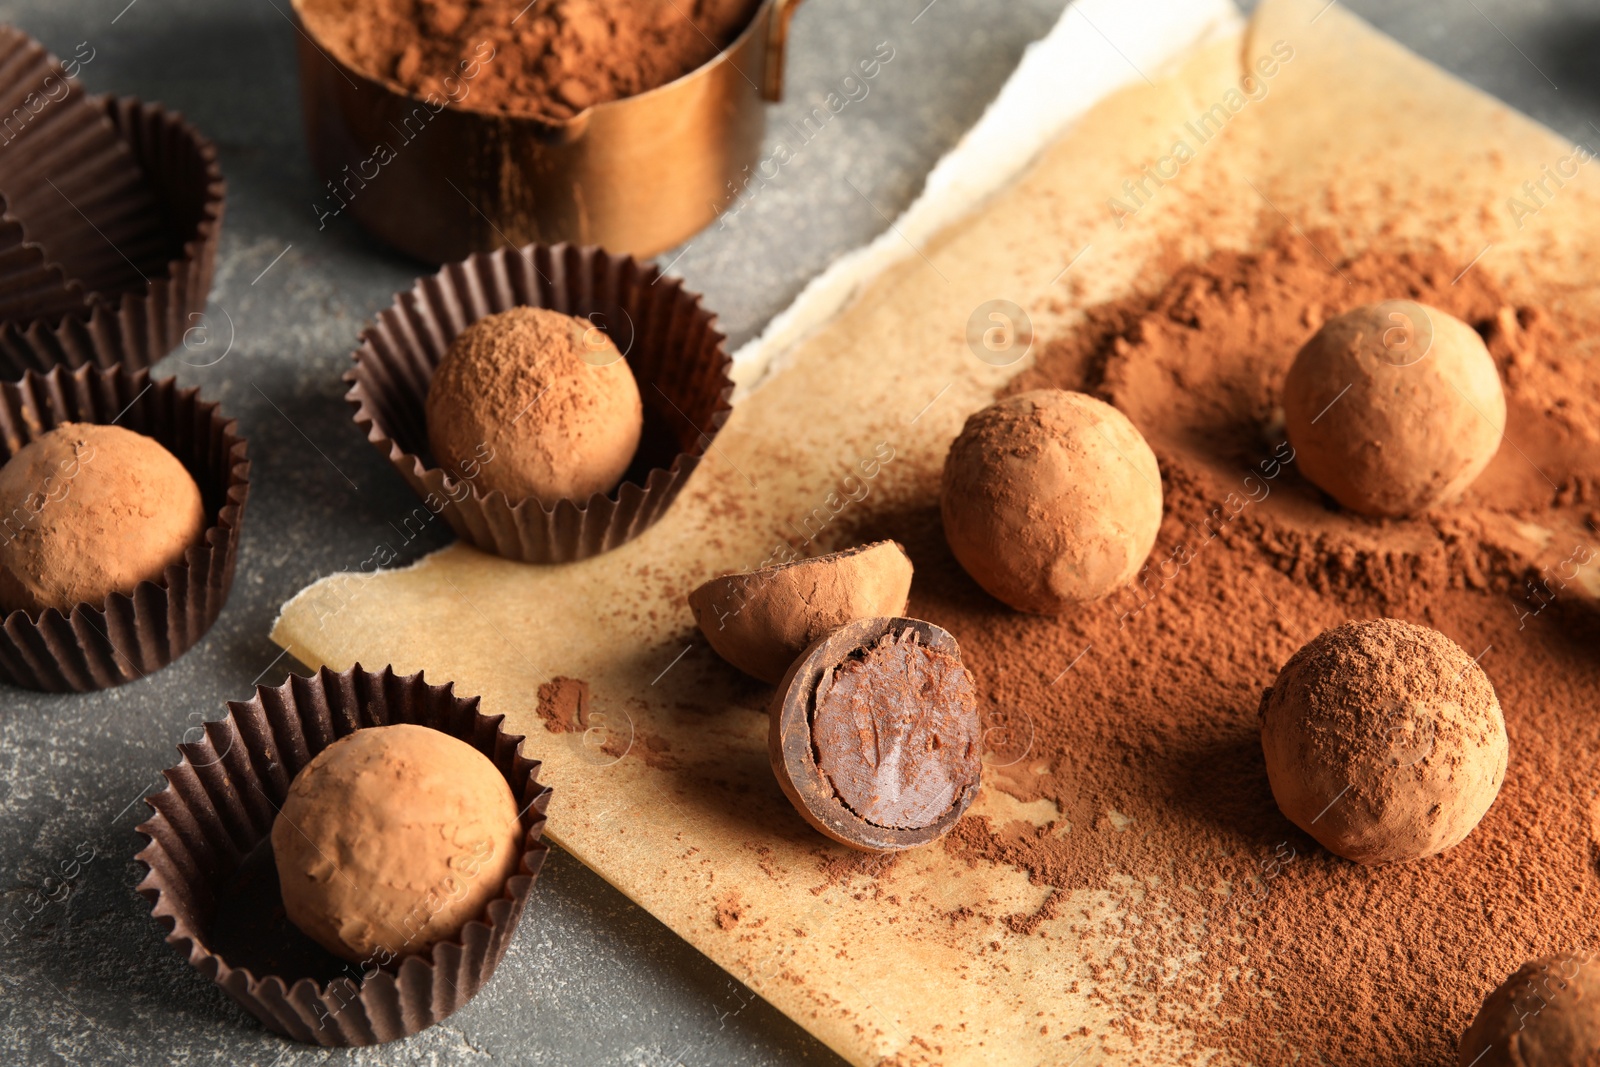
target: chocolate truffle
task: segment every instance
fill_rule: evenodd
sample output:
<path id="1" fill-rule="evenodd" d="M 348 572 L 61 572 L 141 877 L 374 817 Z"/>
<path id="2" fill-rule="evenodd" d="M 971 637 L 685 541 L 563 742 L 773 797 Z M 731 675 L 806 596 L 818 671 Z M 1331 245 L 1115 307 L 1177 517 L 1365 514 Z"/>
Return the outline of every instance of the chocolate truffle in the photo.
<path id="1" fill-rule="evenodd" d="M 957 560 L 985 590 L 1016 609 L 1041 614 L 1059 614 L 1072 606 L 1100 598 L 1131 581 L 1154 545 L 1162 516 L 1161 478 L 1156 458 L 1139 431 L 1119 410 L 1090 396 L 1062 390 L 1036 390 L 1006 398 L 971 416 L 949 450 L 944 467 L 941 506 L 945 536 Z"/>
<path id="2" fill-rule="evenodd" d="M 1293 654 L 1260 702 L 1261 734 L 1269 783 L 1279 807 L 1288 818 L 1337 855 L 1368 865 L 1413 860 L 1433 855 L 1462 841 L 1494 802 L 1505 775 L 1508 752 L 1506 729 L 1493 687 L 1479 665 L 1449 638 L 1430 628 L 1392 619 L 1345 623 L 1324 632 Z"/>
<path id="3" fill-rule="evenodd" d="M 690 592 L 688 600 L 697 624 L 717 653 L 733 666 L 767 683 L 777 683 L 795 660 L 812 642 L 854 619 L 900 615 L 906 608 L 913 572 L 912 563 L 898 542 L 883 541 L 864 546 L 715 579 Z"/>
<path id="4" fill-rule="evenodd" d="M 1600 1063 L 1600 963 L 1588 952 L 1578 952 L 1547 957 L 1526 963 L 1488 996 L 1460 1043 L 1458 1063 L 1463 1067 L 1585 1067 Z"/>
<path id="5" fill-rule="evenodd" d="M 1495 455 L 1505 428 L 1506 405 L 1497 368 L 1482 339 L 1471 327 L 1441 310 L 1406 300 L 1391 300 L 1355 309 L 1328 320 L 1296 355 L 1284 385 L 1286 432 L 1304 475 L 1345 507 L 1370 516 L 1404 517 L 1455 498 L 1481 473 Z"/>
<path id="6" fill-rule="evenodd" d="M 272 829 L 272 843 L 286 914 L 295 925 L 333 954 L 355 963 L 380 965 L 406 955 L 426 953 L 435 942 L 452 938 L 498 896 L 520 860 L 523 832 L 512 790 L 491 761 L 473 747 L 440 731 L 411 723 L 357 730 L 323 750 L 297 774 Z"/>
<path id="7" fill-rule="evenodd" d="M 864 851 L 892 851 L 924 844 L 943 835 L 967 809 L 978 791 L 981 773 L 981 734 L 973 678 L 963 665 L 954 637 L 933 624 L 904 618 L 878 618 L 853 621 L 814 643 L 789 671 L 775 699 L 769 733 L 769 754 L 779 783 L 800 814 L 818 830 L 837 841 Z"/>
<path id="8" fill-rule="evenodd" d="M 633 373 L 608 336 L 592 323 L 543 308 L 519 307 L 476 321 L 458 336 L 433 374 L 425 404 L 429 440 L 437 462 L 447 470 L 471 479 L 481 494 L 500 491 L 513 503 L 532 498 L 551 508 L 564 498 L 583 505 L 593 494 L 611 491 L 630 465 L 642 433 L 642 402 Z"/>
<path id="9" fill-rule="evenodd" d="M 25 611 L 33 615 L 52 607 L 67 615 L 79 603 L 99 608 L 112 592 L 130 593 L 142 581 L 160 581 L 167 567 L 182 563 L 186 549 L 200 541 L 207 523 L 200 489 L 181 462 L 156 440 L 114 425 L 63 423 L 23 447 L 0 469 L 0 612 Z"/>

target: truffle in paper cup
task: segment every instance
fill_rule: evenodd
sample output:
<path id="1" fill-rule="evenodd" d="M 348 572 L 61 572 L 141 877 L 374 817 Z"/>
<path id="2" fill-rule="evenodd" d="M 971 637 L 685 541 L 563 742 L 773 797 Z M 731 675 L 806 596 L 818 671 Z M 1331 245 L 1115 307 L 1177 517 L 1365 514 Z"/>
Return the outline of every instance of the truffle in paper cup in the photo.
<path id="1" fill-rule="evenodd" d="M 226 323 L 210 323 L 205 315 L 223 212 L 225 190 L 214 147 L 177 113 L 133 98 L 93 97 L 84 101 L 123 146 L 120 164 L 101 160 L 86 176 L 97 189 L 127 190 L 131 169 L 132 189 L 109 199 L 102 209 L 116 220 L 116 263 L 87 273 L 84 280 L 70 283 L 83 291 L 82 300 L 62 306 L 60 299 L 22 307 L 0 321 L 0 375 L 13 380 L 29 369 L 44 372 L 55 365 L 148 368 L 191 337 L 215 335 Z M 47 273 L 59 241 L 48 233 L 35 235 L 23 221 L 16 232 L 39 246 Z M 5 307 L 7 231 L 0 218 L 0 307 Z M 113 267 L 130 268 L 125 252 L 136 266 L 136 278 L 118 280 Z M 42 284 L 36 271 L 16 284 Z"/>
<path id="2" fill-rule="evenodd" d="M 270 1029 L 302 1042 L 327 1046 L 366 1045 L 395 1040 L 430 1027 L 467 1003 L 490 978 L 509 944 L 549 849 L 540 839 L 551 790 L 538 781 L 539 763 L 520 754 L 522 737 L 505 732 L 502 717 L 480 713 L 478 698 L 456 696 L 451 685 L 428 685 L 422 676 L 366 671 L 359 664 L 341 674 L 324 669 L 309 677 L 292 676 L 281 688 L 259 687 L 252 700 L 229 703 L 226 718 L 205 724 L 203 740 L 179 745 L 183 760 L 165 773 L 169 786 L 146 799 L 155 814 L 138 828 L 149 841 L 136 858 L 147 869 L 139 888 L 174 947 Z M 504 775 L 516 799 L 523 831 L 521 860 L 498 897 L 454 938 L 436 942 L 428 952 L 364 967 L 335 958 L 294 927 L 283 914 L 270 838 L 273 822 L 295 776 L 318 752 L 360 728 L 411 722 L 442 731 L 477 748 Z"/>
<path id="3" fill-rule="evenodd" d="M 192 647 L 214 623 L 229 596 L 237 557 L 240 523 L 249 487 L 246 441 L 213 402 L 202 401 L 197 388 L 181 389 L 172 379 L 153 381 L 146 370 L 83 368 L 58 368 L 45 375 L 28 372 L 20 382 L 0 384 L 0 461 L 7 460 L 33 439 L 64 422 L 112 424 L 156 439 L 184 465 L 200 489 L 208 523 L 200 541 L 186 549 L 181 563 L 167 567 L 160 581 L 143 581 L 131 590 L 112 593 L 103 603 L 81 603 L 65 614 L 51 607 L 35 615 L 18 609 L 0 619 L 0 682 L 48 691 L 90 691 L 129 682 L 168 665 Z M 7 515 L 5 521 L 27 521 Z"/>
<path id="4" fill-rule="evenodd" d="M 419 281 L 364 331 L 353 369 L 345 375 L 356 423 L 431 509 L 443 515 L 461 538 L 482 550 L 524 562 L 547 563 L 581 560 L 623 544 L 661 518 L 731 412 L 731 363 L 713 315 L 677 279 L 663 276 L 658 268 L 595 248 L 534 245 L 476 255 Z M 535 499 L 509 500 L 499 491 L 482 494 L 464 472 L 445 472 L 430 452 L 424 405 L 433 372 L 458 334 L 481 318 L 522 305 L 543 307 L 590 320 L 609 335 L 634 371 L 644 408 L 644 433 L 631 466 L 614 490 L 547 508 Z"/>

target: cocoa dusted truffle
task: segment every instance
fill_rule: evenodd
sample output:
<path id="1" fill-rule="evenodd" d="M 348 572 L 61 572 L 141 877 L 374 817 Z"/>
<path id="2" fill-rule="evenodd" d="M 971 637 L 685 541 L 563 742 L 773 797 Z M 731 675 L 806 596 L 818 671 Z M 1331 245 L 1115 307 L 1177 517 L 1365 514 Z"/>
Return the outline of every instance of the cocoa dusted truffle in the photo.
<path id="1" fill-rule="evenodd" d="M 510 786 L 490 760 L 468 744 L 439 731 L 410 723 L 356 730 L 323 750 L 299 772 L 273 825 L 271 838 L 286 914 L 297 927 L 336 956 L 357 963 L 381 965 L 403 956 L 426 953 L 435 942 L 453 938 L 498 895 L 520 859 L 523 832 Z"/>
<path id="2" fill-rule="evenodd" d="M 1545 957 L 1523 965 L 1487 997 L 1460 1044 L 1458 1061 L 1461 1067 L 1575 1067 L 1600 1063 L 1600 961 L 1587 951 Z"/>
<path id="3" fill-rule="evenodd" d="M 1055 615 L 1077 604 L 1095 600 L 1128 583 L 1139 571 L 1154 543 L 1162 518 L 1161 478 L 1156 458 L 1139 431 L 1119 410 L 1090 396 L 1062 390 L 1035 390 L 1006 398 L 971 416 L 949 450 L 944 468 L 941 505 L 945 536 L 960 565 L 988 592 L 1018 610 Z"/>
<path id="4" fill-rule="evenodd" d="M 911 561 L 898 542 L 882 542 L 715 579 L 692 591 L 687 598 L 697 624 L 719 656 L 744 672 L 770 684 L 779 681 L 797 657 L 814 641 L 854 619 L 898 615 L 906 609 L 913 572 Z"/>
<path id="5" fill-rule="evenodd" d="M 112 592 L 130 593 L 141 581 L 160 581 L 166 568 L 182 562 L 186 549 L 200 541 L 207 523 L 200 489 L 182 463 L 155 439 L 114 425 L 63 423 L 23 447 L 0 469 L 0 612 L 25 611 L 33 615 L 52 607 L 67 615 L 79 603 L 99 608 Z"/>
<path id="6" fill-rule="evenodd" d="M 1465 839 L 1491 806 L 1505 777 L 1508 754 L 1507 732 L 1493 687 L 1479 665 L 1449 638 L 1430 628 L 1392 619 L 1346 623 L 1324 632 L 1293 654 L 1261 701 L 1261 735 L 1269 781 L 1278 806 L 1288 818 L 1337 855 L 1368 865 L 1413 860 L 1439 853 Z"/>
<path id="7" fill-rule="evenodd" d="M 1506 428 L 1506 404 L 1497 368 L 1482 339 L 1469 325 L 1436 308 L 1405 300 L 1391 300 L 1354 309 L 1328 320 L 1295 356 L 1283 388 L 1286 431 L 1304 475 L 1344 506 L 1367 515 L 1397 517 L 1410 515 L 1455 498 L 1490 464 Z"/>
<path id="8" fill-rule="evenodd" d="M 779 783 L 800 814 L 820 832 L 848 846 L 869 851 L 892 851 L 929 843 L 948 831 L 976 797 L 981 775 L 981 731 L 973 679 L 962 663 L 955 639 L 941 628 L 916 619 L 878 618 L 853 621 L 814 643 L 789 671 L 773 703 L 768 750 Z"/>
<path id="9" fill-rule="evenodd" d="M 429 440 L 437 463 L 451 471 L 473 470 L 474 483 L 483 494 L 499 490 L 513 503 L 532 498 L 551 508 L 563 499 L 582 504 L 593 494 L 611 491 L 626 471 L 640 442 L 643 420 L 640 393 L 631 370 L 608 336 L 590 322 L 543 308 L 519 307 L 476 321 L 458 336 L 433 374 L 425 404 Z"/>

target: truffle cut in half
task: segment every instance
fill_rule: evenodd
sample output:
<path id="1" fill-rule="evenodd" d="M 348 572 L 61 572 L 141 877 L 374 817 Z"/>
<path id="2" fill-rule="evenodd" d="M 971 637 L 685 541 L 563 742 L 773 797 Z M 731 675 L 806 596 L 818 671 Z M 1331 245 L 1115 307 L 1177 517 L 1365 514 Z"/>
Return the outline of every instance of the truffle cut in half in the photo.
<path id="1" fill-rule="evenodd" d="M 781 788 L 807 822 L 830 838 L 859 850 L 884 852 L 910 848 L 936 840 L 953 826 L 977 795 L 981 775 L 981 732 L 974 681 L 962 663 L 956 640 L 946 631 L 925 621 L 902 618 L 875 618 L 853 621 L 814 643 L 792 667 L 775 696 L 769 729 L 769 755 Z"/>
<path id="2" fill-rule="evenodd" d="M 759 680 L 776 684 L 807 646 L 838 627 L 856 619 L 899 615 L 906 607 L 914 568 L 898 542 L 883 541 L 820 556 L 713 579 L 691 592 L 688 601 L 697 624 L 713 648 L 727 662 Z"/>

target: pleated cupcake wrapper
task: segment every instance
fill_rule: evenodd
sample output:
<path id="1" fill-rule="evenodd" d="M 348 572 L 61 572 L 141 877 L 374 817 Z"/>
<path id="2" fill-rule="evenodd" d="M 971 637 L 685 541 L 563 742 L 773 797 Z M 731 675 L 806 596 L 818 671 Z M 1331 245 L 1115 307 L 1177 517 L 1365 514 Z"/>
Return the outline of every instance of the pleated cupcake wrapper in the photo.
<path id="1" fill-rule="evenodd" d="M 0 26 L 0 189 L 6 216 L 20 225 L 25 243 L 35 254 L 20 260 L 7 255 L 0 262 L 23 269 L 23 278 L 0 277 L 0 320 L 28 319 L 64 311 L 86 312 L 93 293 L 115 294 L 142 288 L 146 274 L 162 271 L 181 241 L 174 241 L 162 219 L 159 201 L 128 145 L 103 110 L 38 42 L 14 27 Z M 53 281 L 54 294 L 38 285 L 40 270 Z"/>
<path id="2" fill-rule="evenodd" d="M 302 1042 L 330 1046 L 364 1045 L 395 1040 L 423 1030 L 458 1010 L 488 982 L 509 944 L 549 848 L 540 840 L 551 790 L 538 782 L 539 762 L 520 755 L 521 737 L 504 731 L 503 716 L 486 716 L 478 711 L 479 698 L 456 697 L 451 686 L 428 685 L 421 674 L 400 677 L 388 666 L 376 674 L 357 666 L 340 674 L 324 669 L 310 677 L 295 676 L 279 688 L 258 687 L 253 700 L 229 703 L 227 718 L 205 724 L 205 739 L 179 746 L 182 762 L 164 773 L 169 785 L 146 799 L 155 814 L 138 828 L 149 841 L 136 858 L 147 871 L 138 887 L 175 948 L 270 1029 Z M 472 745 L 495 763 L 516 796 L 525 834 L 523 859 L 499 896 L 455 938 L 436 943 L 428 953 L 404 957 L 395 965 L 326 981 L 296 974 L 258 974 L 214 952 L 207 936 L 231 875 L 266 838 L 296 774 L 320 751 L 358 728 L 410 722 L 438 729 Z"/>
<path id="3" fill-rule="evenodd" d="M 128 97 L 89 97 L 83 101 L 114 134 L 125 158 L 120 170 L 104 159 L 67 173 L 105 191 L 95 202 L 112 243 L 95 238 L 116 262 L 86 272 L 86 280 L 66 279 L 82 295 L 76 306 L 47 286 L 52 269 L 60 276 L 58 237 L 34 232 L 29 220 L 0 215 L 0 307 L 21 307 L 12 316 L 0 315 L 0 377 L 15 379 L 28 369 L 44 372 L 55 365 L 148 368 L 183 343 L 190 329 L 210 328 L 191 336 L 215 340 L 223 326 L 204 319 L 222 220 L 225 188 L 214 147 L 177 113 Z M 25 149 L 22 137 L 9 145 L 0 144 L 0 156 Z M 130 287 L 116 281 L 117 270 L 134 272 Z M 60 105 L 52 103 L 38 114 L 41 122 Z M 127 189 L 130 173 L 137 189 L 125 195 L 111 193 Z M 38 186 L 55 196 L 49 184 L 40 179 Z M 15 260 L 15 273 L 5 270 Z"/>
<path id="4" fill-rule="evenodd" d="M 171 663 L 195 644 L 215 622 L 228 597 L 234 574 L 241 518 L 248 493 L 247 447 L 234 421 L 223 416 L 215 403 L 201 400 L 196 389 L 180 389 L 172 379 L 153 381 L 144 369 L 57 368 L 44 376 L 29 371 L 19 382 L 0 384 L 0 463 L 8 459 L 29 442 L 62 422 L 114 424 L 156 439 L 182 462 L 200 487 L 210 522 L 200 543 L 187 549 L 182 562 L 168 567 L 159 581 L 144 581 L 129 593 L 112 593 L 103 604 L 80 603 L 64 615 L 53 607 L 35 616 L 18 610 L 0 619 L 0 682 L 46 691 L 91 691 L 141 678 Z"/>
<path id="5" fill-rule="evenodd" d="M 354 367 L 345 377 L 356 423 L 430 507 L 445 517 L 459 537 L 482 550 L 522 562 L 551 563 L 584 559 L 622 545 L 656 522 L 669 507 L 731 412 L 731 361 L 712 313 L 676 279 L 663 276 L 659 269 L 594 247 L 529 245 L 476 255 L 417 282 L 363 332 Z M 565 501 L 550 509 L 535 499 L 510 500 L 500 491 L 484 494 L 440 469 L 430 451 L 424 404 L 433 372 L 457 335 L 480 318 L 521 305 L 532 305 L 587 318 L 609 332 L 636 376 L 645 412 L 645 432 L 632 467 L 616 489 L 581 502 Z"/>

